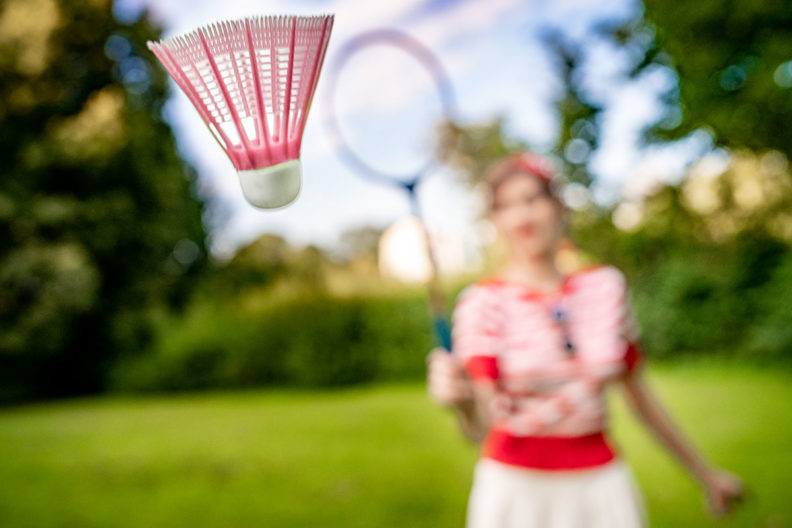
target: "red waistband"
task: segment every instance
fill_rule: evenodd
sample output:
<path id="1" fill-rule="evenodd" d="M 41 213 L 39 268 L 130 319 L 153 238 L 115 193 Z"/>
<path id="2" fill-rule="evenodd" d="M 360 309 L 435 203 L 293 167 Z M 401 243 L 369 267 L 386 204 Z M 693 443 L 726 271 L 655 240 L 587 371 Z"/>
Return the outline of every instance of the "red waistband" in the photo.
<path id="1" fill-rule="evenodd" d="M 603 431 L 581 436 L 570 437 L 550 436 L 516 436 L 504 431 L 492 429 L 482 444 L 481 456 L 493 459 L 505 463 L 529 468 L 547 470 L 582 469 L 602 465 L 614 459 L 616 455 L 615 449 L 610 445 Z"/>

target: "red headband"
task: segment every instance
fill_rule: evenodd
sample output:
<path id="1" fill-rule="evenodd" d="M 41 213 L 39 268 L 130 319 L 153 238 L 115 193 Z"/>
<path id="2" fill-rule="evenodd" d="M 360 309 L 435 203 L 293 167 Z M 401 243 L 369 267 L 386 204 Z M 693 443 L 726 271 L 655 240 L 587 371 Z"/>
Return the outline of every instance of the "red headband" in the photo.
<path id="1" fill-rule="evenodd" d="M 549 184 L 555 172 L 553 167 L 549 161 L 545 158 L 536 154 L 529 152 L 523 152 L 515 155 L 511 163 L 514 168 L 531 173 L 547 183 Z"/>
<path id="2" fill-rule="evenodd" d="M 558 199 L 556 185 L 556 172 L 550 161 L 546 157 L 526 151 L 507 154 L 488 167 L 482 178 L 488 185 L 490 201 L 494 198 L 495 189 L 506 179 L 515 174 L 523 173 L 537 178 L 545 187 L 548 193 Z"/>

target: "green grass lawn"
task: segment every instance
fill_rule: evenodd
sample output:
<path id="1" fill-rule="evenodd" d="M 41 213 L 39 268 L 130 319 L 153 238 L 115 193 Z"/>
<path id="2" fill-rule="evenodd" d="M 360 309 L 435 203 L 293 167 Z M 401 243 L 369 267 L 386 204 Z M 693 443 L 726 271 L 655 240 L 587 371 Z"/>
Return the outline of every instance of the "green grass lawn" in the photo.
<path id="1" fill-rule="evenodd" d="M 276 390 L 153 397 L 106 397 L 25 406 L 0 410 L 0 526 L 7 527 L 461 527 L 476 451 L 459 436 L 451 415 L 430 403 L 421 384 L 364 387 L 330 392 Z M 740 474 L 750 486 L 749 500 L 731 519 L 714 522 L 704 513 L 699 489 L 632 418 L 618 395 L 614 394 L 614 435 L 643 488 L 654 526 L 792 526 L 792 464 L 791 375 L 740 367 L 698 365 L 658 366 L 649 372 L 650 381 L 681 426 L 715 462 Z"/>

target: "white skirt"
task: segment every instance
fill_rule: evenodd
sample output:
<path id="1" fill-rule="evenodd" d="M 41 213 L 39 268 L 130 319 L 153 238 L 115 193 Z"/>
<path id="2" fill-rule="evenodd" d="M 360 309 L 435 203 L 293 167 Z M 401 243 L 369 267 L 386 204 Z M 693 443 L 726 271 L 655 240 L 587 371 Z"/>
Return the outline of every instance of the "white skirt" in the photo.
<path id="1" fill-rule="evenodd" d="M 616 459 L 602 466 L 581 470 L 549 471 L 533 470 L 505 464 L 488 458 L 480 458 L 477 462 L 467 510 L 467 528 L 640 528 L 648 525 L 643 500 L 630 470 L 622 460 Z"/>

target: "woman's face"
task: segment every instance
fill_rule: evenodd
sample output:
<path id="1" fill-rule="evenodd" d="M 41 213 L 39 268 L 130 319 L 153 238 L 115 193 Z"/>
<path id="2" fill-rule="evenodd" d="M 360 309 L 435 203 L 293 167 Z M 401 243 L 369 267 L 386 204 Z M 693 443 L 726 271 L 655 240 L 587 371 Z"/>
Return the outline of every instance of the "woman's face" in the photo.
<path id="1" fill-rule="evenodd" d="M 524 173 L 510 176 L 496 188 L 490 215 L 491 220 L 513 250 L 533 256 L 545 254 L 554 249 L 563 233 L 562 213 L 560 204 L 548 195 L 539 179 L 531 174 Z"/>

